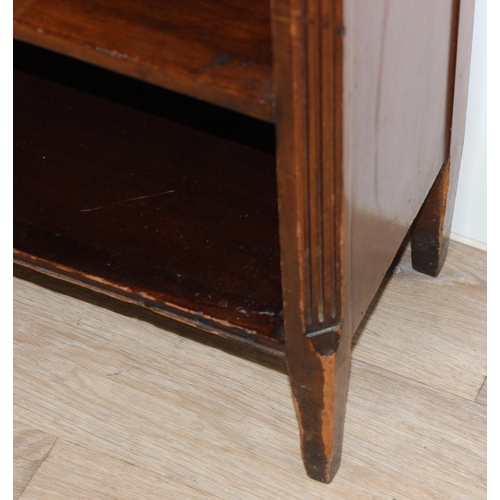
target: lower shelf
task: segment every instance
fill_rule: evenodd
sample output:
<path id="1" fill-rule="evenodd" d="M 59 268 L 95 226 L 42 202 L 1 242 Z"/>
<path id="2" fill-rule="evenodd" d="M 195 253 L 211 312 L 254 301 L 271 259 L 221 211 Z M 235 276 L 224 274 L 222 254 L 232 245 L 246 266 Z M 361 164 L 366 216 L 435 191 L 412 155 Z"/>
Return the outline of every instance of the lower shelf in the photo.
<path id="1" fill-rule="evenodd" d="M 279 355 L 284 349 L 275 165 L 272 149 L 272 126 L 121 77 L 42 51 L 34 59 L 29 47 L 24 47 L 15 61 L 14 84 L 14 252 L 16 262 L 140 305 L 206 330 L 242 341 Z M 187 126 L 188 116 L 195 117 L 196 126 Z M 43 78 L 28 60 L 44 70 Z M 70 75 L 73 86 L 60 83 Z M 181 117 L 185 124 L 171 119 L 171 115 Z M 220 134 L 208 133 L 208 128 L 217 128 Z"/>

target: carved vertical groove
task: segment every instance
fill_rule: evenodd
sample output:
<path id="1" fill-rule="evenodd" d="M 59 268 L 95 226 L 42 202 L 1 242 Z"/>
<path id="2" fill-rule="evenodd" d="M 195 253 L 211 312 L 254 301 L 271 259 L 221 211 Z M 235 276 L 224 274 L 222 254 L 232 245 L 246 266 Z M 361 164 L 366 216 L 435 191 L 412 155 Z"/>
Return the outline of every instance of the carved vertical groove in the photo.
<path id="1" fill-rule="evenodd" d="M 335 20 L 334 3 L 330 0 L 295 0 L 294 32 L 298 35 L 294 59 L 296 89 L 295 112 L 300 118 L 296 139 L 305 145 L 302 155 L 304 177 L 302 197 L 304 206 L 303 217 L 303 245 L 304 253 L 303 268 L 306 315 L 305 321 L 306 335 L 315 336 L 331 330 L 337 324 L 338 298 L 335 289 L 336 226 L 335 221 L 335 190 L 336 174 L 339 170 L 336 166 L 336 129 L 336 113 L 341 112 L 335 109 L 335 62 L 337 46 L 336 41 L 339 35 Z"/>

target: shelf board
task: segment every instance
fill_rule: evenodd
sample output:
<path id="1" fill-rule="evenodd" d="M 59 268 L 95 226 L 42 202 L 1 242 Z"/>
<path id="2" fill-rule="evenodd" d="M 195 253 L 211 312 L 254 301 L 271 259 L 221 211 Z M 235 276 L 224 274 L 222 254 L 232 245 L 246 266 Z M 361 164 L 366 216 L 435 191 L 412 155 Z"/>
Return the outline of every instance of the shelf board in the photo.
<path id="1" fill-rule="evenodd" d="M 208 331 L 245 342 L 280 356 L 284 351 L 279 241 L 274 153 L 270 152 L 268 133 L 273 131 L 272 125 L 215 107 L 208 113 L 205 104 L 96 68 L 78 70 L 79 63 L 56 64 L 50 55 L 46 60 L 35 55 L 27 48 L 28 65 L 59 69 L 60 74 L 79 83 L 80 89 L 69 86 L 40 76 L 37 71 L 27 72 L 21 61 L 14 69 L 14 253 L 16 262 L 145 307 Z M 215 135 L 202 129 L 205 117 L 227 127 L 229 133 Z M 177 115 L 201 117 L 195 127 L 180 124 L 168 117 Z M 102 96 L 114 89 L 119 91 L 116 103 Z M 100 85 L 101 95 L 95 90 L 96 80 Z M 257 128 L 266 140 L 258 138 Z M 252 138 L 244 143 L 242 137 Z"/>
<path id="2" fill-rule="evenodd" d="M 267 121 L 273 121 L 273 97 L 270 11 L 269 0 L 255 0 L 248 2 L 241 0 L 72 0 L 14 0 L 14 38 L 89 62 L 163 87 Z"/>

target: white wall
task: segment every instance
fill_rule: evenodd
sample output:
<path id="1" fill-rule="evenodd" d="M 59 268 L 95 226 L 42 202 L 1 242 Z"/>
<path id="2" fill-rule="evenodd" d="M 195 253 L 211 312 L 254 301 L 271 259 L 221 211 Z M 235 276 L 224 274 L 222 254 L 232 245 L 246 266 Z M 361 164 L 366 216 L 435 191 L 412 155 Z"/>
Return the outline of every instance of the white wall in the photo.
<path id="1" fill-rule="evenodd" d="M 452 227 L 452 238 L 486 249 L 487 236 L 486 231 L 486 29 L 487 19 L 486 8 L 487 0 L 476 0 L 472 50 L 471 68 L 465 138 L 456 202 Z"/>

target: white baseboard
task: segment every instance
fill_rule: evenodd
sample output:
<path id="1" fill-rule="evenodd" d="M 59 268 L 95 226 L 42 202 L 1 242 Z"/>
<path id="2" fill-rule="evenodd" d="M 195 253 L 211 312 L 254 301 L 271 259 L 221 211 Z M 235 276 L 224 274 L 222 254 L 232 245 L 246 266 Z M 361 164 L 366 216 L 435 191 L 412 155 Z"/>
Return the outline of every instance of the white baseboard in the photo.
<path id="1" fill-rule="evenodd" d="M 483 242 L 452 232 L 451 231 L 450 239 L 466 245 L 474 247 L 484 251 L 487 251 L 487 244 Z"/>

